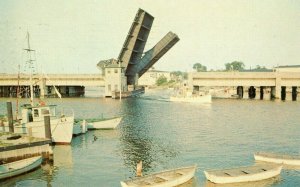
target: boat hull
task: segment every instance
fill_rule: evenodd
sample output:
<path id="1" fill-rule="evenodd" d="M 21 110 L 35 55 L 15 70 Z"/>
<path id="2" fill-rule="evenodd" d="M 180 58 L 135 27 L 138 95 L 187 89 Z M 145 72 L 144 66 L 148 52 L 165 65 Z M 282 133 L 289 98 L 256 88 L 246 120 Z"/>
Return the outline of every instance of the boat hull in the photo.
<path id="1" fill-rule="evenodd" d="M 6 164 L 0 166 L 0 179 L 4 179 L 19 175 L 25 173 L 34 169 L 41 165 L 42 161 L 42 157 L 40 156 L 36 156 L 38 157 L 34 157 Z"/>
<path id="2" fill-rule="evenodd" d="M 88 129 L 87 130 L 87 125 L 85 121 L 86 120 L 78 122 L 73 125 L 73 135 L 75 136 L 86 133 Z"/>
<path id="3" fill-rule="evenodd" d="M 114 129 L 118 126 L 122 119 L 122 117 L 117 117 L 119 118 L 116 118 L 105 120 L 100 121 L 92 122 L 87 123 L 87 128 L 88 130 L 105 129 Z"/>
<path id="4" fill-rule="evenodd" d="M 274 177 L 280 174 L 282 167 L 282 165 L 277 165 L 273 166 L 268 166 L 270 167 L 264 166 L 256 166 L 244 167 L 240 168 L 223 170 L 205 171 L 204 172 L 205 175 L 208 180 L 214 183 L 223 184 L 228 183 L 232 183 L 249 182 L 262 180 Z M 266 169 L 263 168 L 268 168 Z"/>
<path id="5" fill-rule="evenodd" d="M 281 155 L 277 154 L 269 153 L 255 153 L 254 156 L 255 160 L 261 161 L 274 163 L 281 164 L 297 166 L 300 166 L 300 157 L 298 156 Z"/>
<path id="6" fill-rule="evenodd" d="M 124 187 L 137 187 L 137 186 L 141 187 L 145 186 L 150 187 L 171 187 L 179 185 L 184 183 L 188 181 L 193 178 L 196 170 L 196 166 L 192 166 L 190 167 L 180 168 L 172 170 L 165 171 L 142 177 L 137 178 L 132 180 L 125 181 L 121 181 L 121 186 Z"/>
<path id="7" fill-rule="evenodd" d="M 51 134 L 51 138 L 53 143 L 58 144 L 70 144 L 72 139 L 73 132 L 74 116 L 68 116 L 70 117 L 55 118 L 50 120 Z M 35 121 L 37 122 L 32 122 L 24 123 L 19 125 L 15 125 L 15 133 L 31 134 L 31 136 L 36 137 L 44 138 L 46 137 L 45 132 L 45 126 L 44 121 Z"/>

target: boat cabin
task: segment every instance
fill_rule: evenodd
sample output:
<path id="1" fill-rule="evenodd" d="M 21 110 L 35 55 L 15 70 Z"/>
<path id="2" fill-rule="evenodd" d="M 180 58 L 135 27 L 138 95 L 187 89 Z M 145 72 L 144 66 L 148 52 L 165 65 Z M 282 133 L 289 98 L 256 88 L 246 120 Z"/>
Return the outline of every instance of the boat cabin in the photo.
<path id="1" fill-rule="evenodd" d="M 44 120 L 44 116 L 49 116 L 51 117 L 56 115 L 56 105 L 46 105 L 36 106 L 32 106 L 29 104 L 25 104 L 21 106 L 22 120 L 21 122 L 24 123 L 40 121 L 42 121 Z"/>

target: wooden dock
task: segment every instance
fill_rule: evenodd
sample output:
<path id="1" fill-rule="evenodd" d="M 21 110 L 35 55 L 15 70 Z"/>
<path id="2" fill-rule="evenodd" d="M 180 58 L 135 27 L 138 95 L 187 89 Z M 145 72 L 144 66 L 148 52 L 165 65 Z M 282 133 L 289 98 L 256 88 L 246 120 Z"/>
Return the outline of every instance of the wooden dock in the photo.
<path id="1" fill-rule="evenodd" d="M 9 132 L 0 132 L 0 163 L 3 163 L 10 162 L 26 158 L 33 157 L 33 156 L 42 155 L 44 159 L 48 159 L 52 160 L 53 153 L 50 144 L 51 144 L 51 140 L 50 139 L 31 137 L 27 135 L 11 133 Z"/>

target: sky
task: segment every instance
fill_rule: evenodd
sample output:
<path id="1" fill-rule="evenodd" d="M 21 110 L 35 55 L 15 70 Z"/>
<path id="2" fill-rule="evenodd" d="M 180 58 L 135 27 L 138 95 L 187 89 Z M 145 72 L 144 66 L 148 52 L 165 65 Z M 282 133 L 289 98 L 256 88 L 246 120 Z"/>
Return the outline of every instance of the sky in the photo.
<path id="1" fill-rule="evenodd" d="M 36 50 L 33 56 L 36 72 L 55 73 L 100 73 L 96 66 L 99 61 L 118 57 L 136 13 L 140 7 L 155 17 L 146 46 L 145 51 L 150 49 L 165 35 L 170 31 L 176 33 L 180 39 L 154 66 L 157 70 L 178 71 L 192 71 L 193 64 L 198 63 L 207 66 L 208 70 L 225 69 L 225 63 L 240 61 L 244 63 L 247 69 L 256 67 L 258 65 L 270 68 L 280 65 L 300 65 L 300 0 L 253 0 L 249 1 L 241 0 L 84 0 L 51 0 L 0 0 L 0 73 L 16 73 L 20 64 L 22 73 L 28 71 L 26 67 L 27 53 L 23 50 L 27 45 L 26 35 L 29 31 L 31 48 Z"/>

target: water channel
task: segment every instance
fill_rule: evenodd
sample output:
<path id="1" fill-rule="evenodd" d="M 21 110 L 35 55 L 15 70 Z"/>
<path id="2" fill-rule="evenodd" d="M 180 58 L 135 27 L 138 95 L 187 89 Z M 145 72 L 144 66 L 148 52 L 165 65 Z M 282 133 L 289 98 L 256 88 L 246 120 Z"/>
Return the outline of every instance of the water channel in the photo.
<path id="1" fill-rule="evenodd" d="M 136 162 L 143 160 L 143 175 L 162 170 L 196 164 L 198 168 L 193 180 L 183 186 L 227 186 L 225 185 L 215 185 L 206 181 L 203 171 L 209 169 L 217 169 L 251 165 L 255 163 L 253 153 L 260 151 L 266 151 L 296 155 L 300 155 L 300 103 L 289 101 L 236 100 L 230 99 L 214 99 L 211 104 L 200 105 L 184 103 L 176 103 L 168 102 L 169 91 L 157 91 L 147 93 L 139 97 L 116 100 L 108 98 L 65 98 L 61 99 L 51 98 L 45 100 L 49 104 L 56 104 L 73 108 L 76 118 L 97 118 L 103 114 L 108 117 L 112 116 L 123 115 L 123 120 L 116 130 L 94 131 L 73 138 L 71 145 L 54 147 L 54 165 L 45 165 L 41 168 L 30 173 L 13 178 L 0 183 L 0 186 L 98 186 L 111 187 L 120 186 L 120 180 L 124 180 L 135 176 Z M 259 182 L 239 184 L 234 186 L 300 186 L 300 168 L 284 169 L 279 177 Z M 0 98 L 0 114 L 6 114 L 6 101 L 11 100 L 15 106 L 15 99 Z M 21 103 L 27 102 L 24 98 Z"/>

